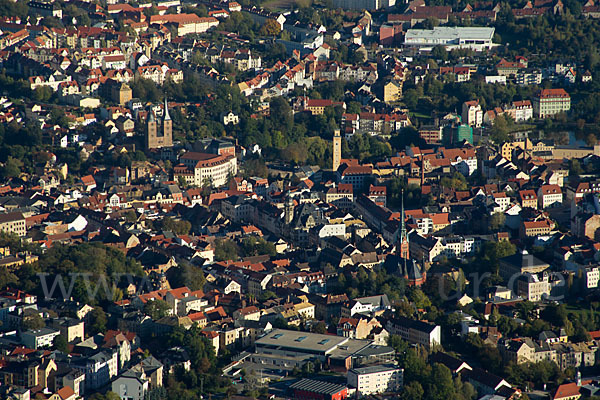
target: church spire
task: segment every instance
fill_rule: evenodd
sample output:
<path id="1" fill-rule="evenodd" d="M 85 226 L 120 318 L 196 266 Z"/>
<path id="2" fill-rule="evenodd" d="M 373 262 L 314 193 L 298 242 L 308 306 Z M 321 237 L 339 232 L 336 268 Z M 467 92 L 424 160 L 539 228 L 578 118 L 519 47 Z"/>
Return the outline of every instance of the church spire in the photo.
<path id="1" fill-rule="evenodd" d="M 404 193 L 402 189 L 401 196 L 402 196 L 401 203 L 401 219 L 399 249 L 400 247 L 400 257 L 406 260 L 409 258 L 409 242 L 405 222 L 404 198 Z"/>
<path id="2" fill-rule="evenodd" d="M 405 222 L 404 200 L 404 193 L 402 188 L 401 197 L 401 223 L 400 240 L 403 241 L 406 237 L 407 236 Z"/>
<path id="3" fill-rule="evenodd" d="M 164 120 L 171 120 L 171 118 L 169 114 L 168 107 L 168 101 L 166 96 L 165 95 L 164 112 Z"/>

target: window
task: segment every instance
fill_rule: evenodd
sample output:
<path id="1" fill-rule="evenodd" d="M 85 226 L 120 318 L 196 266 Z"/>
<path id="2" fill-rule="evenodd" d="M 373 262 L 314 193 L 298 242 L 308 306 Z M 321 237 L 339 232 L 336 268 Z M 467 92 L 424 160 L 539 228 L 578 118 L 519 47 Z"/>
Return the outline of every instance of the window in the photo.
<path id="1" fill-rule="evenodd" d="M 294 340 L 297 342 L 301 342 L 307 338 L 306 336 L 303 336 L 299 337 L 296 339 Z"/>

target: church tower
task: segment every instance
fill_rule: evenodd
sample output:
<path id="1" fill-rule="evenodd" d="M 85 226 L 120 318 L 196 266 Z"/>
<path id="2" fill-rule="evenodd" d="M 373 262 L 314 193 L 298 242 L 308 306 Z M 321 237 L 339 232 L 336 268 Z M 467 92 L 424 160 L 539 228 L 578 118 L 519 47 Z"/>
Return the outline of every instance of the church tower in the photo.
<path id="1" fill-rule="evenodd" d="M 172 136 L 172 121 L 169 112 L 167 99 L 165 98 L 163 117 L 160 125 L 156 120 L 156 118 L 152 110 L 149 111 L 146 129 L 146 148 L 149 150 L 158 149 L 166 147 L 172 147 L 173 143 Z"/>
<path id="2" fill-rule="evenodd" d="M 404 200 L 403 189 L 402 192 L 401 216 L 401 222 L 399 242 L 398 244 L 400 252 L 400 257 L 406 260 L 409 259 L 409 241 L 405 224 Z"/>
<path id="3" fill-rule="evenodd" d="M 341 163 L 341 139 L 340 130 L 336 129 L 334 133 L 333 141 L 332 168 L 335 173 L 338 169 Z"/>
<path id="4" fill-rule="evenodd" d="M 146 128 L 146 145 L 147 149 L 152 149 L 154 145 L 157 134 L 157 122 L 154 115 L 154 113 L 151 109 L 148 113 Z"/>
<path id="5" fill-rule="evenodd" d="M 294 214 L 294 202 L 292 198 L 288 194 L 284 208 L 284 221 L 287 226 L 293 222 Z"/>
<path id="6" fill-rule="evenodd" d="M 164 111 L 163 118 L 163 132 L 164 142 L 163 147 L 172 147 L 172 122 L 171 118 L 169 114 L 167 97 L 165 97 Z"/>

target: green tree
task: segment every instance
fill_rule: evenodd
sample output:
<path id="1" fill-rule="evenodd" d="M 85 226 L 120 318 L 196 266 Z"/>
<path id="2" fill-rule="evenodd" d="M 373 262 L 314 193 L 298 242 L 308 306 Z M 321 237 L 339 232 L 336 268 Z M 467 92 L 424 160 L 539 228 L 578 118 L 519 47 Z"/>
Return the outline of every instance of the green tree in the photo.
<path id="1" fill-rule="evenodd" d="M 106 332 L 108 319 L 104 310 L 100 307 L 96 307 L 88 314 L 90 315 L 89 319 L 90 323 L 89 326 L 90 328 L 88 333 L 92 336 L 98 333 L 102 333 Z"/>
<path id="2" fill-rule="evenodd" d="M 159 299 L 155 299 L 157 300 L 147 301 L 144 307 L 144 313 L 150 316 L 153 320 L 157 320 L 167 315 L 171 309 L 168 303 Z"/>
<path id="3" fill-rule="evenodd" d="M 413 381 L 406 384 L 400 396 L 401 400 L 419 400 L 423 399 L 425 393 L 421 384 L 417 381 Z"/>
<path id="4" fill-rule="evenodd" d="M 54 348 L 57 350 L 67 354 L 69 353 L 68 344 L 67 340 L 62 334 L 57 336 L 56 336 L 54 340 Z"/>
<path id="5" fill-rule="evenodd" d="M 504 213 L 500 212 L 496 212 L 491 216 L 490 221 L 490 230 L 496 232 L 502 229 L 504 226 L 506 218 Z"/>
<path id="6" fill-rule="evenodd" d="M 37 313 L 31 313 L 31 314 L 24 317 L 22 323 L 24 329 L 27 330 L 38 330 L 45 327 L 46 326 L 45 322 L 41 316 Z"/>
<path id="7" fill-rule="evenodd" d="M 323 321 L 319 321 L 318 323 L 313 325 L 311 329 L 312 332 L 320 334 L 326 334 L 327 332 L 327 326 Z"/>
<path id="8" fill-rule="evenodd" d="M 9 156 L 7 160 L 4 164 L 0 169 L 0 176 L 4 179 L 14 178 L 18 177 L 21 173 L 21 168 L 24 163 L 19 160 Z"/>
<path id="9" fill-rule="evenodd" d="M 222 239 L 215 242 L 215 259 L 218 261 L 230 261 L 228 260 L 236 261 L 238 258 L 238 248 L 234 242 L 227 240 Z"/>

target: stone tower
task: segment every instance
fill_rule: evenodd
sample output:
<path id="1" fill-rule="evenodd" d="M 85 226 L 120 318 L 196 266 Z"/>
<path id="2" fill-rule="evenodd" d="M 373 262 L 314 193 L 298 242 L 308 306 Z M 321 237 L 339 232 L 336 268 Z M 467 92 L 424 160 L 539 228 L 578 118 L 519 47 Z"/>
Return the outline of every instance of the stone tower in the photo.
<path id="1" fill-rule="evenodd" d="M 337 171 L 341 163 L 341 139 L 340 130 L 335 129 L 334 134 L 333 141 L 332 168 L 334 172 Z"/>
<path id="2" fill-rule="evenodd" d="M 166 147 L 172 147 L 173 143 L 172 138 L 172 121 L 169 113 L 167 100 L 165 99 L 163 117 L 159 127 L 159 125 L 152 111 L 149 112 L 148 120 L 146 130 L 146 148 L 149 150 L 158 149 Z"/>
<path id="3" fill-rule="evenodd" d="M 153 111 L 149 111 L 147 119 L 146 132 L 146 139 L 147 149 L 151 149 L 154 142 L 154 138 L 158 137 L 157 136 L 157 122 Z"/>
<path id="4" fill-rule="evenodd" d="M 402 192 L 402 196 L 401 217 L 401 224 L 399 238 L 399 242 L 398 244 L 400 253 L 400 257 L 406 260 L 409 258 L 409 241 L 406 229 L 405 222 L 404 201 L 403 190 Z"/>
<path id="5" fill-rule="evenodd" d="M 164 109 L 163 124 L 163 135 L 165 138 L 165 142 L 169 143 L 164 145 L 166 146 L 164 147 L 171 147 L 172 145 L 172 121 L 170 115 L 169 116 L 168 103 L 166 96 L 165 99 Z"/>
<path id="6" fill-rule="evenodd" d="M 288 225 L 292 223 L 294 216 L 294 203 L 292 198 L 288 195 L 287 199 L 286 200 L 284 212 L 284 221 L 286 225 Z"/>

